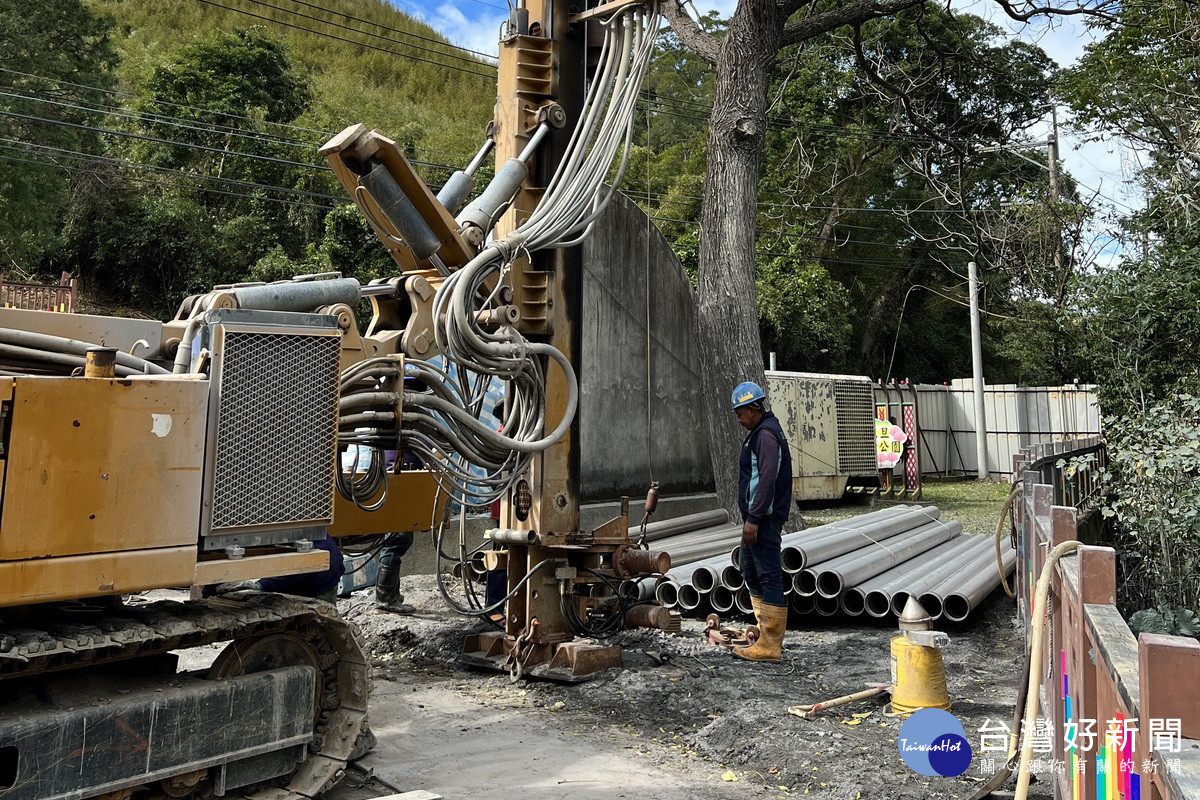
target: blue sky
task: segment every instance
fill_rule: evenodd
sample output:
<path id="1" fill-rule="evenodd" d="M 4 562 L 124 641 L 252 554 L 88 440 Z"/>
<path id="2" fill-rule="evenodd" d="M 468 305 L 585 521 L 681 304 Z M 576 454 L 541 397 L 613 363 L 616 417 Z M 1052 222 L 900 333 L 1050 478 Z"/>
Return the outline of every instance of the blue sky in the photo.
<path id="1" fill-rule="evenodd" d="M 1111 213 L 1125 213 L 1141 205 L 1141 193 L 1131 182 L 1138 154 L 1121 140 L 1090 141 L 1070 130 L 1070 119 L 1065 110 L 1060 110 L 1060 155 L 1066 169 L 1082 185 L 1085 197 L 1098 192 L 1098 202 Z M 500 25 L 507 16 L 507 4 L 502 0 L 451 0 L 429 3 L 418 0 L 391 0 L 398 8 L 422 20 L 457 44 L 480 52 L 494 54 Z M 1059 65 L 1069 65 L 1077 59 L 1094 37 L 1081 19 L 1066 17 L 1024 25 L 1010 20 L 989 0 L 951 0 L 955 11 L 978 14 L 1015 36 L 1040 45 Z M 737 0 L 693 0 L 694 6 L 702 13 L 713 9 L 723 16 L 731 15 Z M 1110 264 L 1120 256 L 1114 244 L 1102 245 L 1098 261 L 1102 265 Z M 1048 118 L 1046 123 L 1028 130 L 1028 140 L 1045 142 L 1049 127 Z M 1106 225 L 1099 219 L 1093 235 L 1102 238 Z"/>

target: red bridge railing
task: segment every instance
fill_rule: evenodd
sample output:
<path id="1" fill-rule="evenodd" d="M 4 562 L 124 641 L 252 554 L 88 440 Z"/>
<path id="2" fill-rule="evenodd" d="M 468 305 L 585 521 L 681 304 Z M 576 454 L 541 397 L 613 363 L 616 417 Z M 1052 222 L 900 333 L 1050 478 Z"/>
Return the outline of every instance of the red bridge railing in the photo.
<path id="1" fill-rule="evenodd" d="M 3 275 L 0 275 L 0 307 L 50 311 L 70 313 L 75 311 L 77 298 L 77 281 L 64 271 L 58 285 L 47 285 L 5 281 Z"/>
<path id="2" fill-rule="evenodd" d="M 1200 642 L 1193 638 L 1143 633 L 1136 638 L 1116 607 L 1116 551 L 1110 547 L 1084 545 L 1058 562 L 1052 582 L 1043 663 L 1032 667 L 1043 675 L 1039 730 L 1022 732 L 1035 738 L 1035 760 L 1043 761 L 1040 772 L 1052 771 L 1056 800 L 1200 800 Z M 1032 590 L 1049 550 L 1064 541 L 1082 539 L 1084 517 L 1095 517 L 1097 467 L 1105 457 L 1102 441 L 1090 439 L 1081 442 L 1036 446 L 1014 457 L 1014 472 L 1023 484 L 1023 500 L 1018 505 L 1019 604 L 1027 624 L 1032 610 Z"/>

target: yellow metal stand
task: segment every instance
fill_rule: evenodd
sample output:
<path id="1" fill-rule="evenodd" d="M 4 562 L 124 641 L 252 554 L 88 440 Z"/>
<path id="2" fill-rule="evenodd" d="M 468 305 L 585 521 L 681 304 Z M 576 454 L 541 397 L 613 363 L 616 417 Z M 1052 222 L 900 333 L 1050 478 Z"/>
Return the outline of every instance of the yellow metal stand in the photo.
<path id="1" fill-rule="evenodd" d="M 892 685 L 892 711 L 906 716 L 922 708 L 936 708 L 948 710 L 950 705 L 942 656 L 939 648 L 913 644 L 902 634 L 891 639 Z"/>

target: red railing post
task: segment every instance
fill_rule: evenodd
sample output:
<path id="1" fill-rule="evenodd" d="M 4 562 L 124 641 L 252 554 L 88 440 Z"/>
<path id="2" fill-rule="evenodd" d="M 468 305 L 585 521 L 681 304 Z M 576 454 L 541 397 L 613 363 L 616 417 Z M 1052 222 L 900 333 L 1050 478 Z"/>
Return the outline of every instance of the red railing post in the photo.
<path id="1" fill-rule="evenodd" d="M 1064 702 L 1064 671 L 1070 676 L 1070 670 L 1066 667 L 1064 655 L 1070 651 L 1071 627 L 1068 618 L 1069 594 L 1065 589 L 1060 571 L 1056 570 L 1052 579 L 1052 601 L 1048 608 L 1050 617 L 1046 632 L 1048 640 L 1044 651 L 1048 656 L 1048 681 L 1044 686 L 1044 694 L 1048 707 L 1045 712 L 1051 719 L 1056 738 L 1054 750 L 1055 759 L 1065 764 L 1070 764 L 1064 737 L 1066 718 Z M 1050 511 L 1050 548 L 1063 542 L 1077 539 L 1077 511 L 1073 507 L 1053 506 Z M 1071 797 L 1069 781 L 1074 777 L 1064 771 L 1053 776 L 1060 797 Z"/>
<path id="2" fill-rule="evenodd" d="M 1099 693 L 1099 681 L 1108 679 L 1106 668 L 1091 638 L 1083 607 L 1090 604 L 1109 605 L 1115 604 L 1116 590 L 1116 552 L 1109 547 L 1081 546 L 1077 552 L 1079 583 L 1078 597 L 1070 610 L 1071 640 L 1068 644 L 1068 671 L 1073 707 L 1073 716 L 1077 723 L 1087 720 L 1095 721 L 1096 738 L 1090 751 L 1079 753 L 1083 766 L 1080 776 L 1080 800 L 1093 800 L 1096 796 L 1095 790 L 1097 777 L 1094 757 L 1103 743 L 1105 716 L 1100 710 Z"/>
<path id="3" fill-rule="evenodd" d="M 1155 743 L 1150 729 L 1152 721 L 1179 721 L 1178 731 L 1173 731 L 1174 724 L 1164 725 L 1164 730 L 1187 739 L 1200 739 L 1200 641 L 1190 637 L 1143 633 L 1138 638 L 1140 713 L 1137 738 L 1137 761 L 1154 758 L 1151 748 Z M 1143 790 L 1141 800 L 1159 800 L 1167 795 L 1162 781 L 1166 768 L 1163 759 L 1171 759 L 1171 752 L 1161 752 L 1155 769 L 1142 772 Z"/>

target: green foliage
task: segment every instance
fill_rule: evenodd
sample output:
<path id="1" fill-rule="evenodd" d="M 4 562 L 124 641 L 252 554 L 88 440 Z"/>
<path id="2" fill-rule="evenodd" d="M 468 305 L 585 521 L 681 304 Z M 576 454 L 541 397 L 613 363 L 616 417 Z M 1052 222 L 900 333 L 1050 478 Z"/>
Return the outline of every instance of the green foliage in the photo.
<path id="1" fill-rule="evenodd" d="M 1106 420 L 1109 444 L 1112 495 L 1103 513 L 1114 521 L 1121 546 L 1119 552 L 1125 579 L 1122 592 L 1125 607 L 1134 609 L 1167 604 L 1200 609 L 1200 404 L 1200 395 L 1178 394 L 1149 406 L 1144 412 L 1121 415 Z"/>
<path id="2" fill-rule="evenodd" d="M 765 351 L 776 351 L 781 362 L 790 370 L 805 371 L 824 371 L 829 363 L 841 360 L 849 349 L 851 328 L 848 293 L 843 285 L 835 281 L 821 265 L 803 260 L 803 254 L 793 257 L 777 257 L 760 262 L 758 277 L 758 298 Z"/>
<path id="3" fill-rule="evenodd" d="M 393 137 L 411 159 L 459 165 L 479 146 L 494 97 L 493 67 L 438 42 L 438 34 L 378 0 L 338 0 L 301 26 L 396 51 L 384 52 L 289 27 L 298 18 L 246 0 L 230 0 L 231 10 L 198 3 L 163 3 L 139 0 L 50 0 L 33 14 L 27 3 L 0 0 L 0 46 L 6 54 L 2 66 L 38 77 L 24 78 L 0 71 L 0 88 L 29 98 L 0 98 L 0 110 L 103 128 L 126 135 L 110 135 L 0 115 L 0 137 L 61 149 L 56 151 L 12 152 L 0 141 L 0 259 L 7 271 L 74 271 L 96 299 L 157 316 L 170 315 L 184 295 L 262 275 L 327 270 L 331 261 L 346 274 L 372 277 L 396 272 L 394 264 L 354 211 L 334 211 L 327 225 L 331 197 L 345 196 L 315 149 L 334 132 L 360 121 Z M 426 37 L 419 50 L 371 37 L 381 26 Z M 362 18 L 360 35 L 334 27 L 347 19 L 342 13 Z M 446 173 L 438 168 L 418 167 L 434 186 Z M 421 58 L 461 66 L 473 75 L 422 62 Z M 260 24 L 237 10 L 261 14 Z M 11 162 L 13 155 L 38 163 Z"/>
<path id="4" fill-rule="evenodd" d="M 68 231 L 66 247 L 67 262 L 91 289 L 112 302 L 139 308 L 158 317 L 170 316 L 185 295 L 203 290 L 220 281 L 222 264 L 215 258 L 212 226 L 206 224 L 202 208 L 189 198 L 177 195 L 149 196 L 130 193 L 109 204 L 94 207 L 107 213 L 79 214 Z"/>
<path id="5" fill-rule="evenodd" d="M 328 260 L 328 268 L 339 272 L 348 277 L 353 277 L 364 283 L 396 273 L 397 266 L 386 250 L 380 243 L 362 215 L 353 205 L 342 205 L 331 211 L 326 218 L 324 234 L 321 247 Z"/>
<path id="6" fill-rule="evenodd" d="M 1197 368 L 1193 355 L 1200 314 L 1193 299 L 1200 293 L 1200 236 L 1195 225 L 1200 207 L 1200 172 L 1197 168 L 1200 134 L 1194 124 L 1200 109 L 1200 37 L 1200 8 L 1182 0 L 1165 0 L 1159 3 L 1123 6 L 1118 23 L 1104 26 L 1106 35 L 1089 46 L 1077 65 L 1064 73 L 1058 85 L 1059 94 L 1071 104 L 1079 121 L 1091 127 L 1096 138 L 1118 133 L 1141 145 L 1148 158 L 1137 176 L 1147 194 L 1147 208 L 1123 221 L 1127 232 L 1145 246 L 1142 253 L 1088 280 L 1084 286 L 1084 309 L 1088 314 L 1087 356 L 1102 387 L 1102 403 L 1111 412 L 1130 408 L 1139 413 L 1178 390 L 1197 385 Z"/>
<path id="7" fill-rule="evenodd" d="M 1150 161 L 1138 174 L 1150 195 L 1147 212 L 1136 217 L 1133 226 L 1136 231 L 1151 231 L 1160 236 L 1183 236 L 1192 247 L 1199 243 L 1194 226 L 1200 206 L 1197 202 L 1197 145 L 1200 139 L 1195 123 L 1200 97 L 1200 8 L 1188 0 L 1163 0 L 1153 3 L 1122 5 L 1118 21 L 1103 26 L 1105 35 L 1090 45 L 1077 64 L 1062 75 L 1058 92 L 1074 109 L 1078 122 L 1093 129 L 1097 139 L 1115 132 L 1142 146 Z"/>
<path id="8" fill-rule="evenodd" d="M 1102 405 L 1111 412 L 1126 408 L 1140 410 L 1171 393 L 1178 386 L 1196 385 L 1200 375 L 1194 354 L 1200 343 L 1200 311 L 1194 300 L 1200 293 L 1200 248 L 1173 253 L 1162 247 L 1148 258 L 1125 262 L 1120 268 L 1096 276 L 1085 285 L 1089 301 L 1087 353 L 1099 381 Z"/>
<path id="9" fill-rule="evenodd" d="M 1128 624 L 1135 636 L 1143 632 L 1149 633 L 1188 636 L 1200 639 L 1200 616 L 1189 609 L 1175 606 L 1161 606 L 1151 609 L 1143 609 L 1129 616 Z"/>
<path id="10" fill-rule="evenodd" d="M 164 104 L 185 105 L 229 115 L 259 114 L 268 122 L 286 123 L 295 120 L 312 103 L 312 94 L 306 80 L 297 73 L 282 43 L 268 36 L 263 28 L 237 29 L 232 33 L 218 32 L 212 37 L 195 40 L 184 47 L 175 61 L 156 68 L 145 86 L 150 100 L 145 105 L 152 109 Z M 193 132 L 184 130 L 177 135 L 183 140 L 194 139 L 197 143 L 218 144 L 224 137 L 218 134 L 195 136 Z M 210 117 L 196 121 L 207 126 Z M 184 113 L 193 113 L 191 109 L 183 109 Z"/>
<path id="11" fill-rule="evenodd" d="M 275 247 L 261 257 L 250 270 L 250 280 L 268 282 L 288 279 L 296 275 L 335 271 L 366 284 L 373 280 L 397 274 L 397 267 L 354 205 L 342 205 L 330 211 L 325 220 L 325 232 L 319 246 L 310 245 L 299 258 L 289 257 L 281 247 Z M 365 328 L 371 317 L 370 302 L 363 300 L 356 311 L 360 326 Z"/>
<path id="12" fill-rule="evenodd" d="M 329 0 L 320 4 L 326 11 L 309 8 L 295 9 L 316 19 L 309 19 L 250 0 L 226 0 L 219 5 L 192 2 L 162 2 L 158 0 L 88 0 L 93 7 L 115 18 L 120 34 L 116 42 L 124 56 L 121 80 L 127 87 L 143 86 L 158 67 L 175 59 L 175 53 L 197 35 L 236 35 L 236 30 L 259 24 L 283 48 L 311 89 L 311 101 L 294 123 L 314 131 L 291 131 L 288 136 L 320 144 L 325 136 L 318 131 L 336 131 L 359 121 L 392 137 L 412 123 L 420 129 L 417 143 L 423 160 L 454 164 L 463 163 L 480 145 L 495 97 L 494 69 L 479 59 L 462 60 L 463 52 L 436 42 L 445 40 L 438 32 L 397 10 L 384 0 Z M 413 34 L 434 41 L 416 40 L 403 34 Z M 457 70 L 426 62 L 452 64 Z"/>
<path id="13" fill-rule="evenodd" d="M 785 368 L 864 372 L 940 381 L 967 369 L 968 320 L 960 278 L 972 257 L 983 263 L 990 307 L 1010 314 L 1021 301 L 1061 303 L 1068 281 L 1048 267 L 1054 240 L 1044 171 L 1010 154 L 971 154 L 935 139 L 1008 142 L 1044 113 L 1053 64 L 1038 48 L 1009 39 L 983 20 L 925 7 L 862 26 L 863 50 L 879 78 L 904 90 L 906 102 L 881 88 L 857 64 L 849 34 L 829 34 L 780 53 L 769 95 L 772 101 L 759 194 L 758 289 L 763 349 L 778 351 Z M 697 226 L 686 221 L 699 219 L 708 132 L 703 109 L 713 101 L 712 72 L 670 34 L 663 35 L 647 81 L 648 92 L 662 101 L 651 104 L 638 128 L 650 155 L 639 149 L 630 166 L 625 190 L 641 199 L 685 264 L 696 261 Z M 1000 325 L 989 328 L 989 379 L 1008 379 L 1014 374 L 1052 375 L 1054 384 L 1076 376 L 1055 374 L 1061 358 L 1025 370 L 1019 347 L 1008 352 Z M 722 24 L 709 17 L 702 26 L 720 36 Z"/>
<path id="14" fill-rule="evenodd" d="M 99 101 L 103 93 L 67 84 L 81 84 L 105 88 L 112 84 L 108 71 L 117 57 L 108 39 L 109 23 L 90 14 L 79 0 L 45 0 L 34 8 L 24 0 L 0 0 L 0 88 L 0 113 L 0 148 L 0 262 L 5 270 L 16 266 L 19 272 L 29 272 L 40 255 L 54 244 L 60 219 L 70 200 L 72 173 L 54 164 L 58 149 L 67 151 L 96 150 L 100 143 L 95 132 L 37 120 L 33 117 L 93 127 L 99 116 L 77 108 Z M 59 161 L 67 165 L 75 163 L 68 157 Z M 33 143 L 42 147 L 31 148 L 19 143 Z"/>
<path id="15" fill-rule="evenodd" d="M 991 340 L 995 349 L 987 353 L 996 374 L 1002 375 L 1009 381 L 1028 386 L 1050 386 L 1073 382 L 1091 383 L 1094 375 L 1093 364 L 1087 356 L 1089 345 L 1088 326 L 1076 309 L 1036 300 L 1026 300 L 1013 304 L 1009 317 L 1004 319 L 989 319 L 985 326 L 994 333 Z"/>

